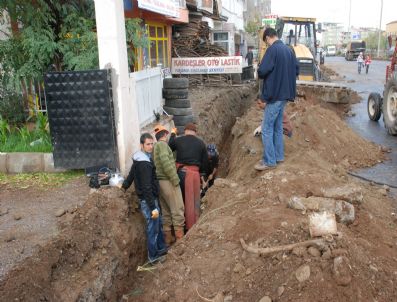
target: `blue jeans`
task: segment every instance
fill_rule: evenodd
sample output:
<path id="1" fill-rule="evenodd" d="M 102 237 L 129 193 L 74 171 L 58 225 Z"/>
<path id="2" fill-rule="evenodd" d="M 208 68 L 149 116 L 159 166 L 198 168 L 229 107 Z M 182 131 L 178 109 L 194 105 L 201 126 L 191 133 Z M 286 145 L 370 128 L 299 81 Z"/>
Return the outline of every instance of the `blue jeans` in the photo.
<path id="1" fill-rule="evenodd" d="M 162 219 L 161 215 L 156 219 L 151 219 L 151 210 L 147 204 L 145 200 L 140 200 L 140 205 L 141 211 L 145 219 L 146 223 L 147 246 L 148 252 L 148 258 L 151 263 L 167 252 L 167 247 L 164 238 L 162 227 Z M 160 214 L 160 209 L 158 204 L 158 200 L 155 200 L 155 205 Z"/>
<path id="2" fill-rule="evenodd" d="M 264 148 L 263 157 L 263 163 L 268 166 L 275 166 L 278 161 L 284 161 L 284 152 L 283 129 L 283 114 L 286 101 L 275 101 L 267 104 L 264 111 L 264 117 L 262 123 L 262 140 Z"/>

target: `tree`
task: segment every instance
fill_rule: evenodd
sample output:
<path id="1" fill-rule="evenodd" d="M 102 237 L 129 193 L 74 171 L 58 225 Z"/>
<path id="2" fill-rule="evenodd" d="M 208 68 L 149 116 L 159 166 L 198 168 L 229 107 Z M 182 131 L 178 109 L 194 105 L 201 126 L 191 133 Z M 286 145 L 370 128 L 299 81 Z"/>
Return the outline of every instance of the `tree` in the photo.
<path id="1" fill-rule="evenodd" d="M 367 38 L 365 40 L 367 49 L 377 49 L 378 45 L 378 32 L 371 32 L 373 33 L 369 33 Z M 385 35 L 381 33 L 380 49 L 382 50 L 386 49 L 387 41 L 387 39 Z"/>
<path id="2" fill-rule="evenodd" d="M 8 89 L 22 92 L 26 106 L 31 88 L 35 82 L 41 82 L 45 72 L 50 71 L 77 70 L 92 69 L 98 68 L 98 55 L 95 16 L 94 2 L 89 0 L 0 0 L 0 11 L 6 23 L 10 27 L 8 32 L 4 32 L 8 39 L 0 41 L 0 83 Z M 147 46 L 147 40 L 140 25 L 141 19 L 126 20 L 127 42 L 137 47 Z M 129 59 L 135 59 L 132 54 Z"/>
<path id="3" fill-rule="evenodd" d="M 246 26 L 245 27 L 245 31 L 255 38 L 256 38 L 261 27 L 261 26 L 260 22 L 255 20 L 256 21 L 248 21 Z"/>

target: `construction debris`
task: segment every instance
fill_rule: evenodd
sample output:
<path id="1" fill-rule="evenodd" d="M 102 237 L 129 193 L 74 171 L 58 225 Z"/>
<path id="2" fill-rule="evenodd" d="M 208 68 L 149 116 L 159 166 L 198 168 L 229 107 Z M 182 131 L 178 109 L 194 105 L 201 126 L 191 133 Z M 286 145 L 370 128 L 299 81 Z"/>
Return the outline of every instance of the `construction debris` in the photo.
<path id="1" fill-rule="evenodd" d="M 191 12 L 189 15 L 189 24 L 177 25 L 175 27 L 175 32 L 172 44 L 173 45 L 172 52 L 172 57 L 203 57 L 226 56 L 227 52 L 221 47 L 217 45 L 212 45 L 209 38 L 210 29 L 207 22 L 202 20 L 202 14 Z"/>

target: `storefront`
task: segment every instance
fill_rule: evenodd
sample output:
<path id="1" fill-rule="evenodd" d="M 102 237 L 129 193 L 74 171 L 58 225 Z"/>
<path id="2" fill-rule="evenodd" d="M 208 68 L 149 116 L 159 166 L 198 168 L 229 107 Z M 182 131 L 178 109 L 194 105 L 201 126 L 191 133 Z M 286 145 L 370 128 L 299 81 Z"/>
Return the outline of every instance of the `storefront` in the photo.
<path id="1" fill-rule="evenodd" d="M 134 67 L 136 72 L 145 68 L 154 67 L 160 65 L 164 68 L 169 68 L 171 63 L 171 51 L 172 29 L 173 24 L 188 23 L 188 10 L 180 4 L 184 1 L 164 0 L 124 0 L 125 14 L 125 18 L 138 18 L 142 20 L 142 28 L 145 33 L 148 40 L 148 46 L 143 48 L 135 49 L 137 60 Z"/>

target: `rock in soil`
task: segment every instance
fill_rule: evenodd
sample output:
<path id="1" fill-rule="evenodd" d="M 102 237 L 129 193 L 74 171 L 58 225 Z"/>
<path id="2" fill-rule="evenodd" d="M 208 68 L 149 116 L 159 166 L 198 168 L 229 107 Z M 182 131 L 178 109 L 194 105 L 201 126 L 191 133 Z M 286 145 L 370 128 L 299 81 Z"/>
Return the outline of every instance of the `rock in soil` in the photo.
<path id="1" fill-rule="evenodd" d="M 334 259 L 333 267 L 332 269 L 335 282 L 339 285 L 346 286 L 350 284 L 352 279 L 351 274 L 349 260 L 347 257 L 343 256 L 339 256 L 335 258 Z"/>
<path id="2" fill-rule="evenodd" d="M 321 253 L 317 248 L 313 247 L 309 247 L 307 250 L 310 255 L 314 257 L 320 257 L 321 255 Z"/>
<path id="3" fill-rule="evenodd" d="M 64 215 L 66 212 L 66 210 L 64 209 L 60 209 L 56 211 L 55 215 L 56 217 L 60 217 Z"/>
<path id="4" fill-rule="evenodd" d="M 310 278 L 310 266 L 308 265 L 302 265 L 302 266 L 298 268 L 295 272 L 295 276 L 298 281 L 302 283 Z"/>
<path id="5" fill-rule="evenodd" d="M 263 297 L 258 301 L 261 302 L 272 302 L 272 300 L 269 296 L 265 296 Z"/>
<path id="6" fill-rule="evenodd" d="M 18 220 L 17 221 L 22 219 L 22 215 L 18 213 L 17 213 L 13 215 L 14 220 Z"/>
<path id="7" fill-rule="evenodd" d="M 281 297 L 283 294 L 285 290 L 285 287 L 284 286 L 280 286 L 279 288 L 278 286 L 277 293 L 278 297 Z"/>

